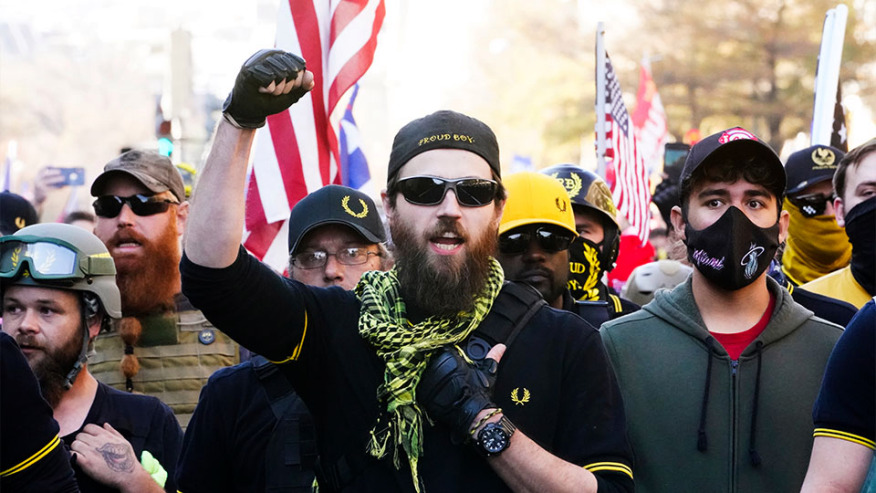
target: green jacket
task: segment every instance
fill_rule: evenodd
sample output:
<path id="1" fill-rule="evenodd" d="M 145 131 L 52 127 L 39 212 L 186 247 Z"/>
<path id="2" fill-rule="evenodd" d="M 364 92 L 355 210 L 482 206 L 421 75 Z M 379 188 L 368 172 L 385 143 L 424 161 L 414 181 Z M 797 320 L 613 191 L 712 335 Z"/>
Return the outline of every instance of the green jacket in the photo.
<path id="1" fill-rule="evenodd" d="M 763 333 L 746 348 L 737 362 L 731 361 L 725 349 L 710 336 L 694 301 L 690 278 L 672 291 L 658 292 L 656 298 L 640 311 L 604 324 L 600 332 L 618 378 L 626 411 L 629 438 L 635 454 L 636 487 L 638 492 L 758 492 L 771 493 L 799 491 L 808 465 L 812 443 L 812 407 L 819 390 L 825 365 L 842 328 L 818 318 L 792 300 L 790 294 L 767 276 L 768 288 L 776 299 L 775 311 Z"/>

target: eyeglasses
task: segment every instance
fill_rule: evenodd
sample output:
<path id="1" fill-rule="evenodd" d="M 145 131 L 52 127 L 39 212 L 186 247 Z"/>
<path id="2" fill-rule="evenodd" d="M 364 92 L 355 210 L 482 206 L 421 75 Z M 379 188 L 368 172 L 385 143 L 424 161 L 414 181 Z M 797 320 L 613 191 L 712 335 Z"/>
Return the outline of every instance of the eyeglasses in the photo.
<path id="1" fill-rule="evenodd" d="M 294 266 L 304 269 L 313 269 L 325 266 L 330 256 L 334 256 L 339 263 L 346 265 L 360 265 L 365 263 L 371 255 L 381 256 L 380 252 L 369 251 L 365 248 L 353 247 L 349 247 L 334 253 L 330 253 L 322 250 L 306 251 L 293 255 L 292 262 Z"/>
<path id="2" fill-rule="evenodd" d="M 92 203 L 96 215 L 105 218 L 113 218 L 118 216 L 124 204 L 128 204 L 134 214 L 141 216 L 148 216 L 166 212 L 171 205 L 180 203 L 167 199 L 161 199 L 149 195 L 138 194 L 127 197 L 122 197 L 113 195 L 101 196 Z"/>
<path id="3" fill-rule="evenodd" d="M 790 202 L 798 208 L 799 208 L 804 217 L 811 218 L 823 214 L 825 211 L 828 203 L 832 203 L 837 196 L 833 193 L 827 195 L 820 193 L 818 194 L 812 194 L 793 197 L 789 196 L 788 198 Z"/>
<path id="4" fill-rule="evenodd" d="M 112 275 L 116 273 L 113 260 L 108 252 L 89 255 L 83 254 L 73 245 L 58 239 L 29 236 L 8 236 L 0 239 L 0 278 L 9 279 L 19 275 L 32 277 L 37 280 L 80 280 L 87 276 L 102 275 Z M 24 264 L 29 266 L 22 272 Z"/>
<path id="5" fill-rule="evenodd" d="M 544 251 L 550 253 L 554 253 L 568 249 L 575 237 L 568 233 L 563 233 L 547 227 L 540 227 L 533 230 L 523 231 L 515 231 L 500 235 L 498 245 L 500 252 L 506 254 L 521 254 L 527 251 L 532 241 L 536 240 L 540 248 Z"/>
<path id="6" fill-rule="evenodd" d="M 399 180 L 397 184 L 398 189 L 409 203 L 416 205 L 429 206 L 441 204 L 448 190 L 453 190 L 459 205 L 469 207 L 479 207 L 489 204 L 494 199 L 498 186 L 496 182 L 492 180 L 476 178 L 446 179 L 429 176 L 415 176 Z"/>

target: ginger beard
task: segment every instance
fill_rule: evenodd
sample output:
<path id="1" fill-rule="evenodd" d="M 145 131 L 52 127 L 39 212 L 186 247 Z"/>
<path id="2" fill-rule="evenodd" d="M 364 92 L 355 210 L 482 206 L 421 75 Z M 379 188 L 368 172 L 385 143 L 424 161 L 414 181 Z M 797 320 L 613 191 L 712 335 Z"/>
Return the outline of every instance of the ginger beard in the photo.
<path id="1" fill-rule="evenodd" d="M 33 372 L 39 381 L 41 393 L 52 408 L 56 407 L 66 391 L 65 385 L 67 376 L 78 360 L 85 335 L 85 328 L 80 321 L 79 327 L 70 338 L 61 345 L 41 345 L 39 341 L 30 334 L 22 334 L 16 337 L 16 341 L 19 345 L 34 348 L 39 348 L 41 351 L 27 358 Z M 41 357 L 36 356 L 41 353 Z"/>
<path id="2" fill-rule="evenodd" d="M 424 312 L 441 317 L 450 317 L 472 309 L 476 298 L 484 290 L 491 268 L 491 256 L 495 250 L 498 240 L 497 229 L 487 228 L 477 237 L 468 236 L 455 219 L 441 217 L 434 228 L 422 233 L 399 217 L 390 227 L 395 249 L 396 265 L 401 295 Z M 429 246 L 430 239 L 444 236 L 450 232 L 466 244 L 465 252 L 454 255 L 439 255 L 432 252 Z"/>
<path id="3" fill-rule="evenodd" d="M 180 290 L 180 276 L 178 267 L 181 256 L 177 230 L 176 216 L 174 215 L 156 240 L 149 240 L 131 228 L 120 228 L 106 243 L 113 256 L 117 271 L 117 283 L 120 291 L 123 312 L 123 316 L 134 316 L 169 310 L 174 307 L 174 297 Z M 116 249 L 121 243 L 137 242 L 142 248 L 138 253 L 118 253 Z"/>

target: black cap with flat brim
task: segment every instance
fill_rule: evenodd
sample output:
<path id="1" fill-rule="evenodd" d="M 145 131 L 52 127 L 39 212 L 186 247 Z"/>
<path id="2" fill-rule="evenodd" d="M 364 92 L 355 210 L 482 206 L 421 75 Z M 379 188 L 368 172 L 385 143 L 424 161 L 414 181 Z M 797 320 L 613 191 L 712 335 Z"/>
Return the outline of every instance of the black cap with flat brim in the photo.
<path id="1" fill-rule="evenodd" d="M 295 253 L 300 242 L 306 234 L 317 227 L 328 224 L 341 224 L 351 228 L 372 244 L 386 242 L 386 233 L 375 203 L 369 196 L 355 189 L 338 185 L 327 185 L 302 198 L 292 209 L 289 220 L 288 253 Z"/>

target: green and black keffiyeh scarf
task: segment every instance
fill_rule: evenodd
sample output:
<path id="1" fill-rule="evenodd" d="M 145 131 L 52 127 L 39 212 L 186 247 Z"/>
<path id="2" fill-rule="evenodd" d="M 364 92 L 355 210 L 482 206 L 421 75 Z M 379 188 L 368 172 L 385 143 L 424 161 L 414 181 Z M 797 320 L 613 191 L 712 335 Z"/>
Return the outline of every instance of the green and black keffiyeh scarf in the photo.
<path id="1" fill-rule="evenodd" d="M 375 350 L 377 354 L 386 364 L 384 381 L 378 389 L 378 401 L 387 408 L 382 422 L 378 422 L 372 432 L 367 452 L 378 458 L 384 458 L 392 450 L 395 467 L 399 467 L 399 448 L 403 449 L 408 459 L 416 490 L 421 491 L 417 465 L 423 449 L 422 445 L 423 413 L 416 401 L 416 388 L 429 357 L 433 351 L 444 346 L 461 342 L 481 323 L 490 310 L 504 282 L 504 274 L 499 262 L 492 258 L 492 265 L 485 288 L 477 298 L 471 313 L 461 313 L 454 319 L 430 317 L 415 326 L 407 320 L 405 304 L 400 295 L 396 269 L 387 272 L 371 271 L 365 273 L 354 290 L 362 304 L 359 321 L 359 333 Z"/>

